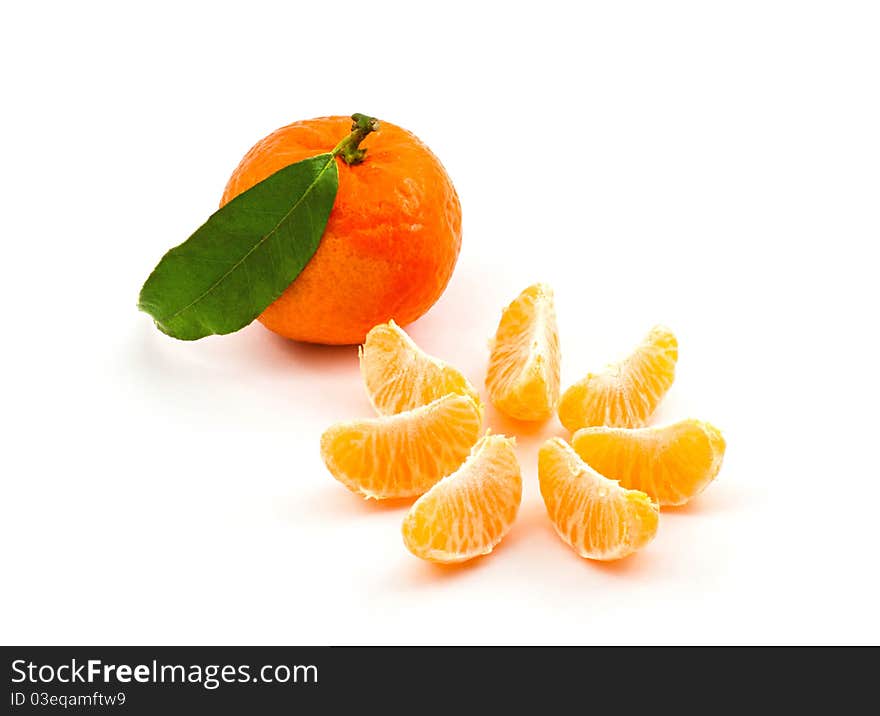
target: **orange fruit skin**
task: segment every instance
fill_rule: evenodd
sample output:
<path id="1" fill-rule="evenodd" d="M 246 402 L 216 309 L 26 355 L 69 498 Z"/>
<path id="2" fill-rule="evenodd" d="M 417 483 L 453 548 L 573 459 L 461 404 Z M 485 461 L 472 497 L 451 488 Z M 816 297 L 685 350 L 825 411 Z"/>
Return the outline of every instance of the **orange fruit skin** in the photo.
<path id="1" fill-rule="evenodd" d="M 283 336 L 300 341 L 328 344 L 360 344 L 372 326 L 392 319 L 404 326 L 422 316 L 439 298 L 451 277 L 461 246 L 461 207 L 453 184 L 437 157 L 413 134 L 382 120 L 379 130 L 367 136 L 360 146 L 368 150 L 364 162 L 351 166 L 336 158 L 339 175 L 338 193 L 319 247 L 297 279 L 258 318 L 267 328 Z M 351 132 L 351 118 L 335 116 L 300 121 L 281 128 L 261 140 L 246 154 L 228 181 L 220 206 L 283 167 L 330 150 Z"/>

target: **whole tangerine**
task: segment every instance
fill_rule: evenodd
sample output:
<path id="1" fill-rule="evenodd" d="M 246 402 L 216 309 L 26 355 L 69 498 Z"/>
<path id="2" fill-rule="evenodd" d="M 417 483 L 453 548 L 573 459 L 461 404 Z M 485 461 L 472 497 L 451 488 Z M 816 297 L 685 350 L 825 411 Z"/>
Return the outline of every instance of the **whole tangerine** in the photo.
<path id="1" fill-rule="evenodd" d="M 260 322 L 275 333 L 300 341 L 328 344 L 361 343 L 372 326 L 392 320 L 403 326 L 422 316 L 440 297 L 452 274 L 461 246 L 461 205 L 452 183 L 440 161 L 415 135 L 389 122 L 374 123 L 358 150 L 336 156 L 339 182 L 336 199 L 317 251 L 291 285 L 259 317 Z M 230 178 L 222 197 L 221 206 L 283 167 L 321 153 L 333 151 L 364 115 L 324 117 L 296 122 L 270 133 L 246 154 Z"/>

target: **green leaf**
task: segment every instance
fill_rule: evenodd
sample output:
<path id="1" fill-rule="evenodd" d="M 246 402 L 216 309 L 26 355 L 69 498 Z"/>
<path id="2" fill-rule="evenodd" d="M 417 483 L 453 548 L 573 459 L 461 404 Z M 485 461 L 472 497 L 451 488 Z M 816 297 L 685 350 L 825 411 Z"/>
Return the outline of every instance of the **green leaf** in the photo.
<path id="1" fill-rule="evenodd" d="M 285 167 L 236 197 L 216 212 L 185 242 L 167 252 L 144 284 L 139 297 L 139 308 L 152 316 L 160 330 L 177 339 L 193 340 L 214 334 L 228 334 L 247 326 L 284 291 L 299 274 L 317 250 L 337 193 L 338 175 L 334 154 L 326 153 Z"/>

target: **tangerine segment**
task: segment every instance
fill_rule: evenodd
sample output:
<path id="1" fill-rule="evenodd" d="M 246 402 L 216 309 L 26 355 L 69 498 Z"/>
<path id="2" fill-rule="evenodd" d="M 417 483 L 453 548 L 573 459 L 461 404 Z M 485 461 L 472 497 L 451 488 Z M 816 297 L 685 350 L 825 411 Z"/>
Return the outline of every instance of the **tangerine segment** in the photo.
<path id="1" fill-rule="evenodd" d="M 573 436 L 572 445 L 582 459 L 603 475 L 619 481 L 624 487 L 643 491 L 663 505 L 682 505 L 704 490 L 719 472 L 725 449 L 725 441 L 719 430 L 708 423 L 690 419 L 662 427 L 637 429 L 594 427 L 581 429 Z"/>
<path id="2" fill-rule="evenodd" d="M 438 563 L 457 563 L 490 553 L 508 532 L 518 512 L 522 493 L 521 471 L 514 450 L 515 440 L 501 435 L 487 435 L 476 444 L 465 462 L 453 473 L 445 477 L 415 502 L 403 522 L 402 531 L 405 545 L 417 557 Z"/>
<path id="3" fill-rule="evenodd" d="M 334 477 L 351 490 L 368 498 L 381 499 L 420 496 L 445 475 L 454 471 L 464 461 L 480 434 L 482 421 L 480 411 L 469 397 L 450 394 L 421 407 L 395 415 L 338 423 L 325 431 L 321 439 L 321 454 L 328 469 Z"/>
<path id="4" fill-rule="evenodd" d="M 559 419 L 570 432 L 589 426 L 641 427 L 654 412 L 673 382 L 678 354 L 678 345 L 674 334 L 666 327 L 658 326 L 652 329 L 643 341 L 628 358 L 608 366 L 599 373 L 591 373 L 564 391 L 559 406 Z"/>
<path id="5" fill-rule="evenodd" d="M 552 288 L 544 284 L 535 284 L 526 289 L 504 310 L 492 345 L 486 381 L 490 399 L 499 410 L 516 419 L 530 421 L 544 420 L 552 415 L 559 398 L 560 365 L 561 360 Z"/>
<path id="6" fill-rule="evenodd" d="M 449 393 L 456 393 L 469 396 L 482 409 L 482 404 L 476 391 L 466 378 L 457 370 L 444 362 L 427 354 L 416 345 L 407 333 L 393 321 L 378 325 L 370 330 L 359 353 L 361 371 L 370 401 L 379 414 L 393 414 L 424 405 Z"/>
<path id="7" fill-rule="evenodd" d="M 581 460 L 571 446 L 558 437 L 544 443 L 540 449 L 538 471 L 541 492 L 550 518 L 559 536 L 582 557 L 597 560 L 615 560 L 626 556 L 642 548 L 655 537 L 659 518 L 659 508 L 644 492 L 626 489 L 617 482 L 603 476 Z"/>

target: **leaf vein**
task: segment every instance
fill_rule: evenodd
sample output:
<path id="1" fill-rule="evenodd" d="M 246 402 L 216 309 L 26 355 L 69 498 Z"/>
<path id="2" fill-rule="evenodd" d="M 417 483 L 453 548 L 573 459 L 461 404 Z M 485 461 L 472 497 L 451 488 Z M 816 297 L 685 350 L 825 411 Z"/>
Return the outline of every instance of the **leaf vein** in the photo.
<path id="1" fill-rule="evenodd" d="M 172 320 L 199 302 L 212 292 L 254 252 L 268 240 L 297 208 L 310 193 L 330 166 L 335 163 L 335 157 L 331 154 L 328 161 L 321 169 L 300 197 L 281 218 L 272 229 L 268 232 L 257 242 L 221 276 L 216 280 L 202 293 L 180 309 L 162 319 L 155 319 L 160 323 L 166 323 Z"/>

